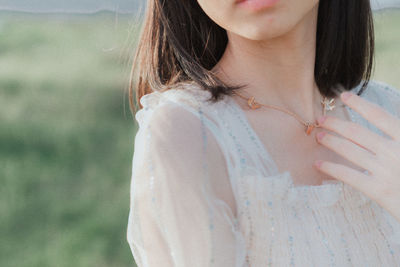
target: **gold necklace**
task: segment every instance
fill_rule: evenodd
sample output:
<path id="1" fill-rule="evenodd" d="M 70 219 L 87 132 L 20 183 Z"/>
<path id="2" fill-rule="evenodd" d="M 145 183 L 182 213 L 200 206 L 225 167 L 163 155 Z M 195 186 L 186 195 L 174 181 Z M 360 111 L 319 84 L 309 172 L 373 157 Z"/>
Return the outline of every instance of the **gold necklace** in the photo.
<path id="1" fill-rule="evenodd" d="M 259 108 L 262 106 L 268 107 L 282 111 L 294 117 L 301 123 L 306 127 L 305 131 L 307 135 L 310 135 L 313 129 L 322 127 L 318 125 L 318 121 L 316 119 L 315 123 L 307 122 L 301 119 L 297 114 L 276 106 L 262 104 L 255 101 L 255 97 L 253 96 L 249 98 L 245 97 L 240 94 L 236 92 L 233 92 L 233 94 L 237 95 L 242 98 L 246 100 L 249 107 L 254 110 Z M 323 100 L 321 100 L 321 103 L 323 107 L 323 114 L 325 117 L 327 109 L 329 111 L 334 109 L 335 107 L 335 98 L 328 99 L 327 97 L 323 97 Z"/>

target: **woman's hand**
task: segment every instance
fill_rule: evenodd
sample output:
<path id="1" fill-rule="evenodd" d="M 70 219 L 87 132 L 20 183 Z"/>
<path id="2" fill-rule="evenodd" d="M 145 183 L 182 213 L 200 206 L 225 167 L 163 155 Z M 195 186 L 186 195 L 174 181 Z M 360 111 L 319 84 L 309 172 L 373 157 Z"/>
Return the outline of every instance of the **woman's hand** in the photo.
<path id="1" fill-rule="evenodd" d="M 374 200 L 395 217 L 400 222 L 400 119 L 394 116 L 376 104 L 368 101 L 357 95 L 349 92 L 341 93 L 341 100 L 352 109 L 356 111 L 367 120 L 392 138 L 391 140 L 373 132 L 359 124 L 342 120 L 336 117 L 330 116 L 324 116 L 318 119 L 318 123 L 322 127 L 341 135 L 346 138 L 341 138 L 323 131 L 317 134 L 317 141 L 321 144 L 334 151 L 355 164 L 368 171 L 369 175 L 363 173 L 347 166 L 333 162 L 317 160 L 314 166 L 321 171 L 337 179 L 342 181 L 359 190 Z M 346 95 L 349 96 L 346 100 Z"/>

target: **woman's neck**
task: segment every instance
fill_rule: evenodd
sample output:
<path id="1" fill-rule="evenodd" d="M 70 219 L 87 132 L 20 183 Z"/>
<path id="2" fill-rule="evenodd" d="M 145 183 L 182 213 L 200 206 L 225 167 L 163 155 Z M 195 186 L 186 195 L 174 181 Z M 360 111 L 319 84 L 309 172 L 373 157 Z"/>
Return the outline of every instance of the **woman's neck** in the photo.
<path id="1" fill-rule="evenodd" d="M 317 9 L 314 9 L 297 25 L 289 32 L 282 36 L 261 41 L 247 39 L 228 31 L 228 44 L 223 56 L 213 70 L 220 79 L 230 84 L 250 84 L 242 90 L 255 97 L 259 103 L 275 105 L 289 110 L 298 114 L 305 120 L 314 120 L 316 115 L 320 114 L 322 108 L 320 103 L 321 97 L 314 79 L 316 40 Z"/>

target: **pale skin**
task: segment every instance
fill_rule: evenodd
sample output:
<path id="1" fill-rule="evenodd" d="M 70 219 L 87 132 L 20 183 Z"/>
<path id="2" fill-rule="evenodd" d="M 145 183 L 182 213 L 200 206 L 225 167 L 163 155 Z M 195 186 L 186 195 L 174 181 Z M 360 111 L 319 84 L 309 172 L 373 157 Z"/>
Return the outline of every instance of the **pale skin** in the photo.
<path id="1" fill-rule="evenodd" d="M 198 0 L 199 5 L 212 20 L 227 31 L 229 41 L 224 54 L 213 70 L 220 79 L 230 84 L 248 84 L 244 91 L 256 98 L 258 103 L 268 103 L 292 111 L 307 121 L 312 121 L 321 116 L 320 94 L 314 78 L 314 73 L 316 42 L 316 31 L 318 11 L 318 0 L 281 0 L 272 7 L 256 12 L 239 8 L 234 0 Z M 316 148 L 322 146 L 359 167 L 369 171 L 369 176 L 350 166 L 322 158 L 316 157 L 314 163 L 305 168 L 313 168 L 317 174 L 324 174 L 348 184 L 374 200 L 400 221 L 400 120 L 375 104 L 353 94 L 347 101 L 340 94 L 340 100 L 391 137 L 392 139 L 385 138 L 355 123 L 328 114 L 326 121 L 321 124 L 322 128 L 335 132 L 338 136 L 327 134 L 323 140 L 314 142 Z M 292 117 L 276 113 L 271 120 L 279 120 L 294 135 L 298 134 L 298 142 L 308 144 L 302 136 L 304 131 Z M 253 116 L 253 121 L 262 122 L 268 120 L 267 113 L 260 111 Z M 315 164 L 317 158 L 323 162 L 319 169 Z"/>

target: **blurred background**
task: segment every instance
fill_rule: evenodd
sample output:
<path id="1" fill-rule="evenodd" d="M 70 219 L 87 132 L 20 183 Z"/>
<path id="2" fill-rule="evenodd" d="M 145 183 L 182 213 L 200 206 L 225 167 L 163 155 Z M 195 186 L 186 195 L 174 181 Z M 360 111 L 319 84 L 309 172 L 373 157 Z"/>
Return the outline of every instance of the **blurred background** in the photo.
<path id="1" fill-rule="evenodd" d="M 137 126 L 130 113 L 127 90 L 130 70 L 145 1 L 125 0 L 69 0 L 0 0 L 0 266 L 34 267 L 63 266 L 135 266 L 126 238 L 126 231 L 129 208 L 129 191 L 134 139 Z M 384 81 L 400 89 L 399 63 L 400 59 L 400 8 L 400 0 L 373 1 L 377 49 L 374 79 Z"/>

